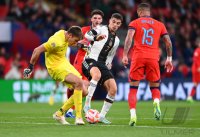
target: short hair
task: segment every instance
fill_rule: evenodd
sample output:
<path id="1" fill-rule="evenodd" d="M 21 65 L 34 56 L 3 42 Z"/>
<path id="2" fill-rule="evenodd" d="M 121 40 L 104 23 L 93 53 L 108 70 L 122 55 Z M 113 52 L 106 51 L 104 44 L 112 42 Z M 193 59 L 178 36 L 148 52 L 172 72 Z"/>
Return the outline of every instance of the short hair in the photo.
<path id="1" fill-rule="evenodd" d="M 103 11 L 99 10 L 100 9 L 96 9 L 91 12 L 91 17 L 94 15 L 98 15 L 102 16 L 103 19 L 104 15 Z"/>
<path id="2" fill-rule="evenodd" d="M 78 26 L 72 26 L 66 31 L 76 37 L 80 38 L 81 40 L 83 37 L 83 35 L 80 27 Z"/>
<path id="3" fill-rule="evenodd" d="M 150 4 L 146 3 L 140 3 L 137 8 L 137 10 L 144 10 L 145 9 L 150 10 L 151 8 Z"/>
<path id="4" fill-rule="evenodd" d="M 119 13 L 113 13 L 111 17 L 111 18 L 115 18 L 121 20 L 122 23 L 123 21 L 123 16 Z"/>

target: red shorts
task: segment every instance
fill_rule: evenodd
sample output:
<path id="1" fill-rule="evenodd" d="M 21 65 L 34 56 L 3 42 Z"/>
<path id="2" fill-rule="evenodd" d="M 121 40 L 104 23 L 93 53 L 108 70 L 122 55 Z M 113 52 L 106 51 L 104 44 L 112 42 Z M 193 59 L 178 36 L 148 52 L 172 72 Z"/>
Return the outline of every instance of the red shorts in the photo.
<path id="1" fill-rule="evenodd" d="M 132 82 L 130 81 L 135 81 L 135 80 L 139 81 L 145 78 L 145 74 L 146 76 L 146 80 L 150 81 L 151 82 L 156 82 L 160 80 L 160 70 L 158 61 L 156 60 L 149 59 L 145 58 L 146 59 L 138 59 L 132 60 L 130 68 L 129 81 Z"/>
<path id="2" fill-rule="evenodd" d="M 194 83 L 200 83 L 200 72 L 196 71 L 198 70 L 194 68 L 192 68 L 192 79 Z"/>
<path id="3" fill-rule="evenodd" d="M 73 64 L 73 65 L 77 71 L 81 74 L 83 80 L 87 80 L 88 81 L 87 77 L 83 74 L 82 69 L 82 63 L 79 63 L 77 62 Z"/>

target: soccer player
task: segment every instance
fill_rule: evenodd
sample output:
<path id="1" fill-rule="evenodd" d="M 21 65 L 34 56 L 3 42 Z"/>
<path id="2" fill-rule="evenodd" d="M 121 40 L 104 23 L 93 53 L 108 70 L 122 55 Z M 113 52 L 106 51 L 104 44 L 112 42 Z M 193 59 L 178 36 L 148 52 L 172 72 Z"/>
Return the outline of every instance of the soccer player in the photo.
<path id="1" fill-rule="evenodd" d="M 86 84 L 87 86 L 88 80 L 85 76 L 82 71 L 82 63 L 87 52 L 89 52 L 89 47 L 90 46 L 86 45 L 81 44 L 79 49 L 76 55 L 73 65 L 76 69 L 82 76 L 82 78 Z M 83 35 L 85 35 L 86 32 L 94 28 L 95 28 L 102 23 L 104 14 L 101 10 L 96 9 L 91 12 L 91 26 L 85 26 L 81 28 L 82 30 Z M 74 118 L 73 111 L 74 107 L 70 108 L 66 114 L 66 117 L 69 117 Z M 68 91 L 67 90 L 69 97 L 71 93 L 68 92 L 73 92 L 69 89 Z M 85 38 L 83 39 L 87 41 L 87 39 Z"/>
<path id="2" fill-rule="evenodd" d="M 82 90 L 86 90 L 82 81 L 80 73 L 73 67 L 67 59 L 66 60 L 65 54 L 68 48 L 68 46 L 76 46 L 78 42 L 81 42 L 82 36 L 82 32 L 80 27 L 76 26 L 71 26 L 67 31 L 63 30 L 60 30 L 50 37 L 47 42 L 41 45 L 34 49 L 30 62 L 29 67 L 24 70 L 24 76 L 25 78 L 29 78 L 33 70 L 35 64 L 39 57 L 42 52 L 45 52 L 45 63 L 49 74 L 54 80 L 62 82 L 67 86 L 74 89 L 74 93 L 64 104 L 60 109 L 53 114 L 53 118 L 62 124 L 70 124 L 65 120 L 64 113 L 75 104 L 76 112 L 76 117 L 75 124 L 79 125 L 83 125 L 85 123 L 82 119 Z"/>
<path id="3" fill-rule="evenodd" d="M 130 86 L 130 91 L 128 97 L 128 101 L 131 115 L 129 125 L 133 127 L 136 123 L 137 118 L 136 117 L 136 108 L 137 98 L 136 96 L 140 80 L 144 79 L 144 74 L 149 82 L 153 100 L 154 110 L 154 114 L 155 118 L 159 120 L 161 116 L 161 112 L 159 103 L 160 99 L 160 92 L 159 88 L 160 82 L 160 75 L 159 62 L 158 64 L 159 58 L 159 40 L 162 36 L 166 46 L 167 56 L 166 60 L 165 65 L 167 72 L 171 72 L 173 68 L 172 61 L 172 46 L 171 41 L 164 24 L 150 17 L 150 5 L 146 3 L 139 4 L 137 9 L 137 13 L 139 17 L 138 19 L 132 21 L 129 25 L 129 27 L 125 41 L 124 50 L 123 55 L 122 62 L 125 66 L 128 65 L 128 52 L 130 48 L 132 43 L 132 38 L 134 41 L 133 52 L 132 56 L 129 76 Z"/>
<path id="4" fill-rule="evenodd" d="M 200 82 L 200 38 L 197 38 L 196 43 L 197 47 L 194 52 L 193 58 L 192 71 L 192 80 L 194 85 L 191 92 L 190 93 L 187 99 L 187 101 L 192 102 L 193 102 L 193 97 L 196 93 L 196 91 L 197 87 Z"/>
<path id="5" fill-rule="evenodd" d="M 118 36 L 117 38 L 116 32 L 121 25 L 123 20 L 123 19 L 122 15 L 118 13 L 113 13 L 110 19 L 108 26 L 103 26 L 101 25 L 91 30 L 85 34 L 85 36 L 88 40 L 93 42 L 90 53 L 85 57 L 85 61 L 83 63 L 83 72 L 88 79 L 90 80 L 90 84 L 88 88 L 88 94 L 86 98 L 84 109 L 83 109 L 85 113 L 91 108 L 91 99 L 97 86 L 98 81 L 100 85 L 105 87 L 105 88 L 108 93 L 104 102 L 104 104 L 100 113 L 100 117 L 99 121 L 106 124 L 110 124 L 111 122 L 106 119 L 105 117 L 107 113 L 110 109 L 114 101 L 117 89 L 117 86 L 113 76 L 110 70 L 112 61 L 120 42 Z M 99 37 L 100 35 L 103 39 L 99 41 L 95 41 L 100 38 Z"/>

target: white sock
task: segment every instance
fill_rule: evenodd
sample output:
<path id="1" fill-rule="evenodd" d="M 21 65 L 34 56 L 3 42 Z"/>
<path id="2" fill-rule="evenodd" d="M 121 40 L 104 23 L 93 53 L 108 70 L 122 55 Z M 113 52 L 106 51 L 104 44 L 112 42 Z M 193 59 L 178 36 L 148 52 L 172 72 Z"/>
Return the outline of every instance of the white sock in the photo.
<path id="1" fill-rule="evenodd" d="M 94 92 L 97 86 L 98 81 L 92 80 L 91 79 L 90 84 L 88 88 L 88 95 L 86 96 L 85 105 L 90 106 L 92 97 L 93 97 Z"/>
<path id="2" fill-rule="evenodd" d="M 130 109 L 131 118 L 136 116 L 136 110 L 137 109 L 134 108 Z"/>
<path id="3" fill-rule="evenodd" d="M 71 108 L 66 112 L 73 112 L 73 109 Z"/>
<path id="4" fill-rule="evenodd" d="M 155 97 L 154 102 L 159 103 L 160 100 L 157 98 L 156 99 Z"/>
<path id="5" fill-rule="evenodd" d="M 107 95 L 105 100 L 104 103 L 104 104 L 100 113 L 100 117 L 105 117 L 107 113 L 110 109 L 113 103 L 114 99 L 114 97 Z"/>

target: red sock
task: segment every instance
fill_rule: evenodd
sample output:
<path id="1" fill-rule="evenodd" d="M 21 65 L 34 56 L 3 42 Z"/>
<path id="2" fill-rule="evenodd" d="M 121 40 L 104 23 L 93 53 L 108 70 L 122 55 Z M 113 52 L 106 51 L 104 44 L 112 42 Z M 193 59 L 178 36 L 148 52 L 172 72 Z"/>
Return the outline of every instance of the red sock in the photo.
<path id="1" fill-rule="evenodd" d="M 190 91 L 190 96 L 193 97 L 196 93 L 196 86 L 193 86 L 191 93 Z"/>
<path id="2" fill-rule="evenodd" d="M 137 98 L 136 93 L 137 95 L 138 86 L 130 86 L 130 89 L 128 97 L 129 108 L 131 109 L 135 108 L 134 109 L 136 108 Z"/>
<path id="3" fill-rule="evenodd" d="M 157 98 L 160 100 L 160 92 L 159 87 L 150 87 L 151 92 L 152 94 L 152 98 L 153 100 Z"/>

